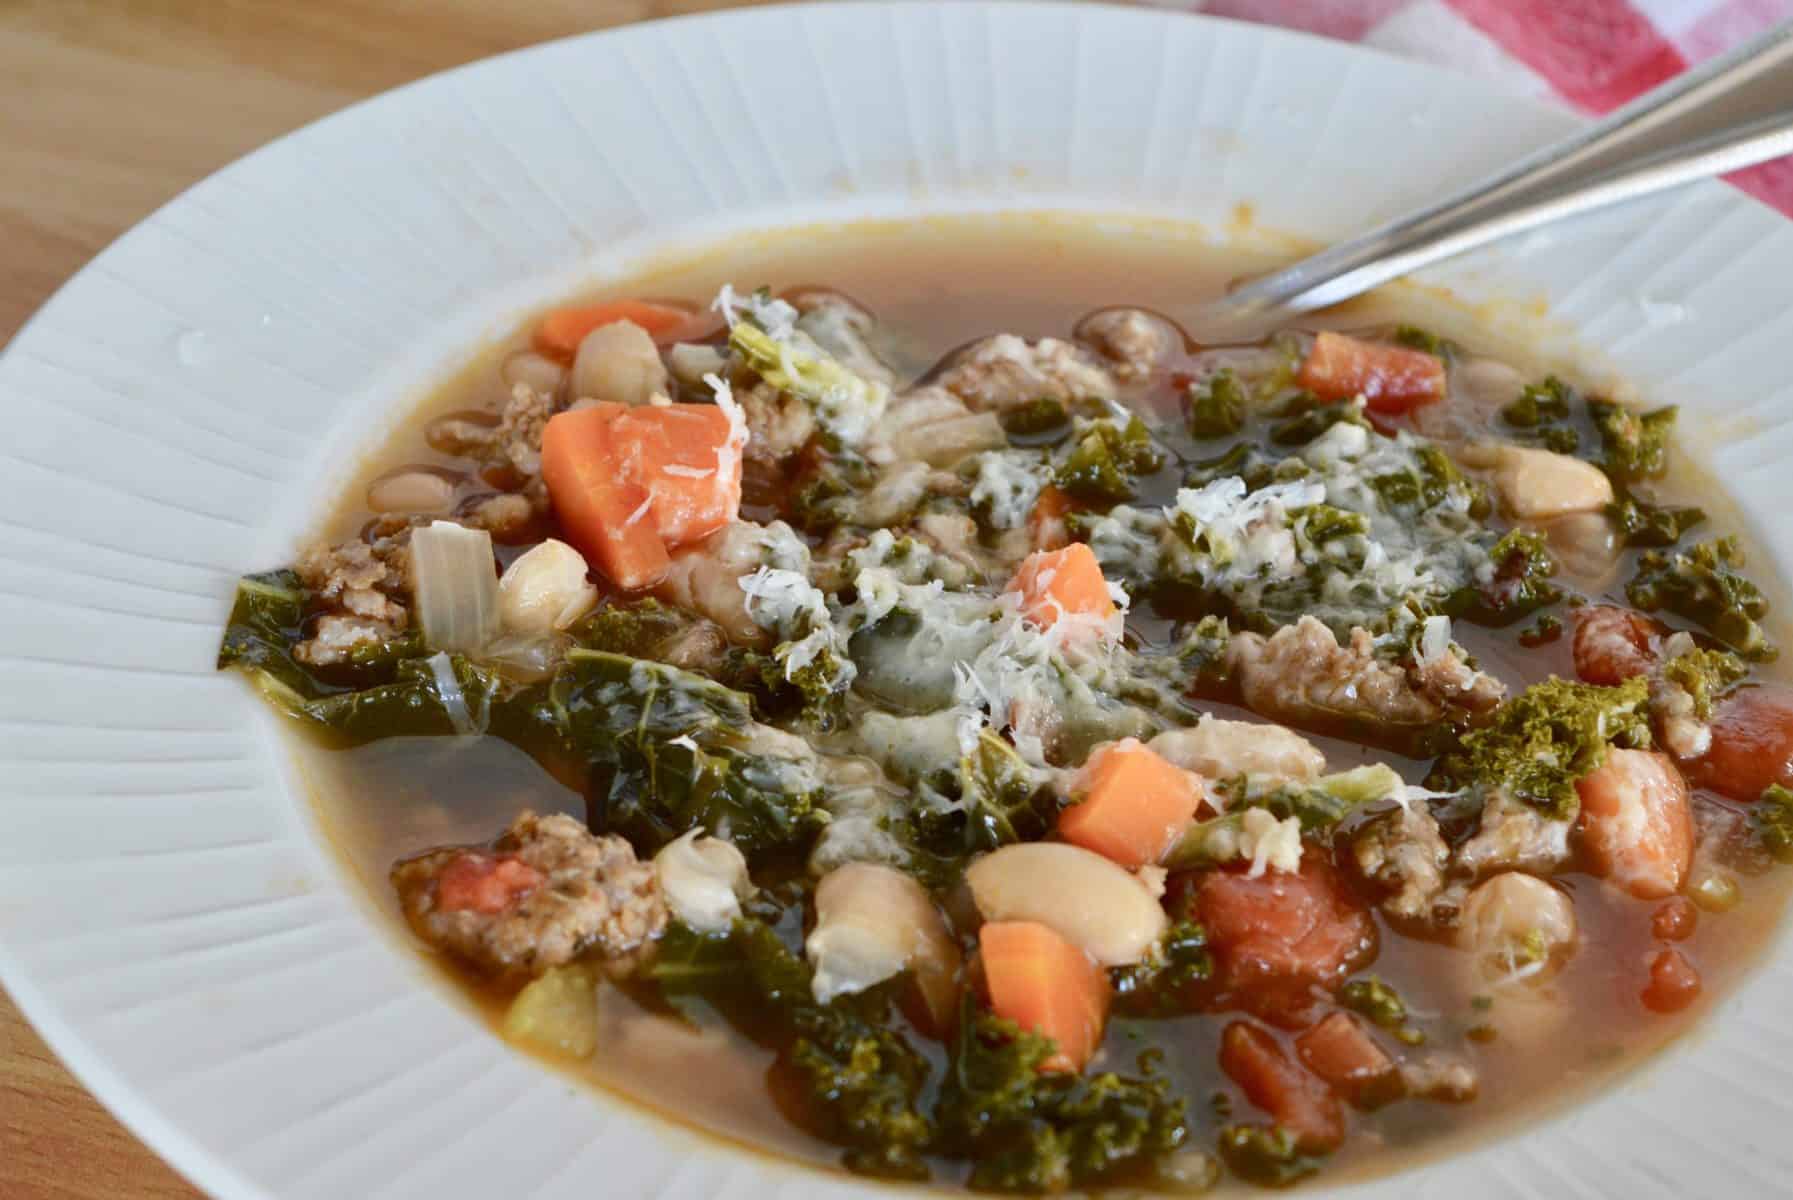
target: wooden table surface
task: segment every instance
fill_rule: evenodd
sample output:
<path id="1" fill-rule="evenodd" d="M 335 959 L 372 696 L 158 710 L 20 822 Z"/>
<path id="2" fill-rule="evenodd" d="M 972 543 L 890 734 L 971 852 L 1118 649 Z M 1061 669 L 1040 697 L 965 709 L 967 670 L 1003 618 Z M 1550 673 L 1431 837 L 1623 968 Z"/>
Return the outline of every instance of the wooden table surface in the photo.
<path id="1" fill-rule="evenodd" d="M 717 0 L 317 0 L 251 3 L 244 0 L 0 0 L 0 238 L 6 267 L 0 277 L 0 343 L 7 340 L 51 292 L 115 237 L 187 186 L 268 140 L 362 98 L 447 67 L 563 35 L 660 16 L 733 6 Z M 67 1072 L 0 992 L 0 1198 L 7 1200 L 194 1200 L 201 1195 L 115 1122 Z"/>

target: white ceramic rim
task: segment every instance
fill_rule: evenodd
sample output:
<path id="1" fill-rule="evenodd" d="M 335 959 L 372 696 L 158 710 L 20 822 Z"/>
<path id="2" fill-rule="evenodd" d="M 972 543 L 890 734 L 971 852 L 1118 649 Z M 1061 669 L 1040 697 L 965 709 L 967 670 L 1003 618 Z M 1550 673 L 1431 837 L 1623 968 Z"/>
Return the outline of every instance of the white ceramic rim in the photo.
<path id="1" fill-rule="evenodd" d="M 235 573 L 282 559 L 349 462 L 464 348 L 527 308 L 672 245 L 698 244 L 735 230 L 925 212 L 1044 209 L 1189 217 L 1218 232 L 1249 202 L 1263 225 L 1325 240 L 1355 231 L 1567 130 L 1572 118 L 1433 69 L 1302 35 L 1182 15 L 1092 6 L 869 4 L 747 10 L 626 28 L 526 50 L 432 77 L 306 127 L 195 186 L 112 245 L 46 305 L 0 358 L 0 397 L 12 431 L 0 456 L 0 980 L 58 1053 L 108 1107 L 198 1185 L 218 1197 L 517 1196 L 666 1196 L 879 1194 L 873 1186 L 729 1151 L 568 1082 L 503 1049 L 374 925 L 317 833 L 266 715 L 209 665 Z M 1793 446 L 1792 393 L 1774 353 L 1789 342 L 1793 225 L 1727 188 L 1707 184 L 1497 248 L 1428 275 L 1508 319 L 1537 303 L 1626 376 L 1689 409 L 1695 436 L 1779 565 L 1793 564 L 1793 479 L 1777 465 Z M 1793 998 L 1784 937 L 1772 961 L 1675 1051 L 1605 1094 L 1518 1137 L 1344 1191 L 1461 1196 L 1779 1194 L 1793 1164 L 1784 1014 Z"/>

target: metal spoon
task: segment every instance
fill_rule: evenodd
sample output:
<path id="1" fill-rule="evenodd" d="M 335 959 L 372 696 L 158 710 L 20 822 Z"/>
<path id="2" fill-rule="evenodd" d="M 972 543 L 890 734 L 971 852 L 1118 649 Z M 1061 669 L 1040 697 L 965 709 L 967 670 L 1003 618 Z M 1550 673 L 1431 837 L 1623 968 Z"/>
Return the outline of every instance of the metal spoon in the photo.
<path id="1" fill-rule="evenodd" d="M 1196 322 L 1197 336 L 1209 341 L 1246 340 L 1266 332 L 1290 316 L 1334 304 L 1403 275 L 1506 236 L 1609 205 L 1793 153 L 1793 21 L 1648 92 L 1599 121 L 1426 208 L 1397 218 L 1277 271 L 1252 279 L 1211 304 Z"/>

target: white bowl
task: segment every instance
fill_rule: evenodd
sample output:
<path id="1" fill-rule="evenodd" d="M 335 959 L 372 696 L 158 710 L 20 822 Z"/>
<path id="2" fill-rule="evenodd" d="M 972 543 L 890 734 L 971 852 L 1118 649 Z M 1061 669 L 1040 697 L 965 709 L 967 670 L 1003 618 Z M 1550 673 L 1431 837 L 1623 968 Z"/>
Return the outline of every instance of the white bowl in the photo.
<path id="1" fill-rule="evenodd" d="M 634 27 L 511 54 L 403 88 L 285 138 L 195 187 L 112 246 L 48 303 L 0 360 L 0 979 L 70 1067 L 136 1132 L 217 1197 L 532 1197 L 883 1194 L 881 1189 L 727 1150 L 568 1082 L 507 1050 L 382 936 L 316 832 L 269 719 L 212 661 L 236 573 L 282 559 L 362 448 L 444 364 L 523 310 L 671 243 L 802 221 L 965 209 L 1046 208 L 1182 215 L 1223 230 L 1245 202 L 1262 225 L 1322 239 L 1354 232 L 1564 132 L 1572 119 L 1429 68 L 1302 36 L 1147 11 L 1065 6 L 915 4 L 768 9 Z M 1428 276 L 1470 297 L 1536 302 L 1645 390 L 1684 404 L 1715 465 L 1782 568 L 1793 565 L 1793 476 L 1779 462 L 1793 447 L 1785 350 L 1793 341 L 1793 226 L 1723 186 L 1706 185 L 1501 247 Z M 1789 956 L 1784 947 L 1689 1040 L 1594 1101 L 1493 1145 L 1354 1188 L 1389 1196 L 1782 1195 L 1793 1172 Z"/>

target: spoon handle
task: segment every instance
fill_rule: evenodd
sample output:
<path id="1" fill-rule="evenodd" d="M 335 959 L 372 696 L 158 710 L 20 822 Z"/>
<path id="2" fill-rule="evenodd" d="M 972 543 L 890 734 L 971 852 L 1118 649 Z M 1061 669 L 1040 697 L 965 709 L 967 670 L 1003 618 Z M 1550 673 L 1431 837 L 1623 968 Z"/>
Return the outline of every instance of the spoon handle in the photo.
<path id="1" fill-rule="evenodd" d="M 1440 260 L 1548 222 L 1793 153 L 1793 23 L 1788 23 L 1651 91 L 1603 119 L 1426 208 L 1398 218 L 1294 264 L 1241 285 L 1217 304 L 1230 318 L 1256 318 L 1303 312 L 1333 304 Z"/>

